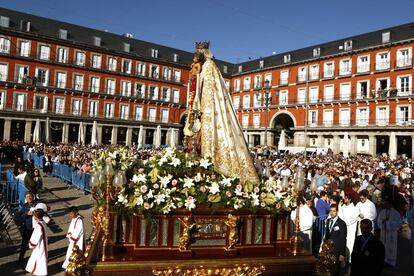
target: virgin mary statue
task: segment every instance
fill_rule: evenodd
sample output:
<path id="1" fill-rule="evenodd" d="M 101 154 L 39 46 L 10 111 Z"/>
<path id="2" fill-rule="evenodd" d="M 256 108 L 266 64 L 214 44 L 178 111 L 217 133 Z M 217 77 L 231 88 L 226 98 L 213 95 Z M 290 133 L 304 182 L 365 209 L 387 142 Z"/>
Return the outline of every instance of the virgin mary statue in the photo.
<path id="1" fill-rule="evenodd" d="M 209 42 L 197 42 L 196 49 L 190 74 L 190 78 L 188 98 L 188 114 L 186 124 L 184 128 L 184 133 L 186 137 L 186 147 L 192 150 L 198 150 L 203 157 L 210 157 L 217 172 L 228 177 L 238 177 L 242 183 L 249 182 L 254 183 L 258 183 L 259 179 L 249 151 L 240 125 L 232 104 L 231 99 L 223 78 L 218 68 L 213 60 L 213 54 L 208 50 Z"/>

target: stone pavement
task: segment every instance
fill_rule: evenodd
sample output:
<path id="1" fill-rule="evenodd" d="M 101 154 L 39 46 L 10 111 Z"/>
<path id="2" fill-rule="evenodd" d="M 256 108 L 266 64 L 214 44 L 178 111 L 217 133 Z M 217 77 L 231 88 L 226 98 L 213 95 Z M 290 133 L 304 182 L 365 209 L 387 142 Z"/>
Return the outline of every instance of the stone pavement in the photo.
<path id="1" fill-rule="evenodd" d="M 67 229 L 70 223 L 71 218 L 67 214 L 67 208 L 70 206 L 78 206 L 80 213 L 84 217 L 85 237 L 88 238 L 91 232 L 92 228 L 90 221 L 93 204 L 91 195 L 85 195 L 83 191 L 79 191 L 73 187 L 67 187 L 66 183 L 59 179 L 54 177 L 44 177 L 44 190 L 40 196 L 40 201 L 45 203 L 51 207 L 49 214 L 53 220 L 54 224 L 49 225 L 48 233 L 49 237 L 48 240 L 49 258 L 48 269 L 49 275 L 65 275 L 61 266 L 65 258 L 68 242 L 66 235 Z M 26 251 L 24 263 L 21 267 L 17 267 L 17 261 L 20 247 L 21 239 L 20 233 L 17 226 L 13 226 L 11 236 L 14 242 L 13 245 L 0 246 L 0 270 L 1 276 L 16 275 L 25 275 L 24 269 L 31 252 L 31 250 Z"/>

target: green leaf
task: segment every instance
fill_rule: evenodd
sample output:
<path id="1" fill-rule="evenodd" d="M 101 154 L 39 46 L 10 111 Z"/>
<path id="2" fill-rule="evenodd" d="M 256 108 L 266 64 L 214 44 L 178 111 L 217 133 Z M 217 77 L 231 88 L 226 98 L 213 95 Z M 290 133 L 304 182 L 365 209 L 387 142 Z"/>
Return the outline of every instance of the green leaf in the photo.
<path id="1" fill-rule="evenodd" d="M 159 172 L 158 168 L 154 167 L 149 174 L 150 178 L 151 176 L 151 181 L 152 183 L 156 183 L 158 179 L 158 176 Z"/>
<path id="2" fill-rule="evenodd" d="M 208 201 L 214 203 L 216 203 L 220 201 L 221 200 L 221 196 L 219 194 L 215 194 L 215 195 L 210 194 L 208 197 Z"/>

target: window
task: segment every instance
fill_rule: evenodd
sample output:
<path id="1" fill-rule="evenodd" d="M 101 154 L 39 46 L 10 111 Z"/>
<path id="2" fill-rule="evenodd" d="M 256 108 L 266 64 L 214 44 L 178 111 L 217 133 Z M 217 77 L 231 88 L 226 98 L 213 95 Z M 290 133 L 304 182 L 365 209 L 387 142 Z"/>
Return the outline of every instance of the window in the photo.
<path id="1" fill-rule="evenodd" d="M 78 66 L 85 66 L 85 64 L 86 56 L 84 52 L 80 51 L 76 51 L 75 54 L 75 64 Z"/>
<path id="2" fill-rule="evenodd" d="M 378 53 L 376 56 L 376 70 L 386 70 L 390 68 L 390 66 L 389 53 L 387 52 L 383 53 Z"/>
<path id="3" fill-rule="evenodd" d="M 91 59 L 93 69 L 94 68 L 99 68 L 97 69 L 101 68 L 102 59 L 101 55 L 96 54 L 92 54 Z"/>
<path id="4" fill-rule="evenodd" d="M 163 73 L 162 76 L 163 80 L 165 80 L 170 81 L 171 80 L 172 70 L 170 67 L 165 67 L 164 65 L 163 69 Z"/>
<path id="5" fill-rule="evenodd" d="M 254 114 L 253 117 L 253 127 L 256 128 L 260 128 L 260 114 Z"/>
<path id="6" fill-rule="evenodd" d="M 352 40 L 347 40 L 349 41 L 345 41 L 344 46 L 344 50 L 347 51 L 352 50 Z"/>
<path id="7" fill-rule="evenodd" d="M 308 122 L 309 126 L 314 127 L 318 125 L 317 118 L 318 120 L 317 115 L 317 110 L 310 110 L 308 116 L 309 114 L 308 118 Z"/>
<path id="8" fill-rule="evenodd" d="M 141 83 L 135 83 L 135 97 L 140 98 L 144 98 L 145 96 L 145 84 Z"/>
<path id="9" fill-rule="evenodd" d="M 264 68 L 264 60 L 260 60 L 259 63 L 259 68 L 262 69 Z"/>
<path id="10" fill-rule="evenodd" d="M 8 28 L 10 24 L 10 18 L 5 16 L 0 16 L 0 26 L 3 27 Z"/>
<path id="11" fill-rule="evenodd" d="M 137 75 L 141 76 L 145 76 L 146 70 L 146 64 L 142 62 L 137 62 Z"/>
<path id="12" fill-rule="evenodd" d="M 380 106 L 382 107 L 377 107 L 376 113 L 377 119 L 377 125 L 384 126 L 388 124 L 389 115 L 388 111 L 388 107 L 386 106 Z"/>
<path id="13" fill-rule="evenodd" d="M 318 80 L 319 78 L 319 65 L 317 64 L 313 65 L 311 65 L 310 70 L 310 79 L 313 80 Z"/>
<path id="14" fill-rule="evenodd" d="M 368 98 L 369 96 L 369 81 L 358 81 L 357 84 L 357 96 L 356 94 L 357 99 L 361 99 Z"/>
<path id="15" fill-rule="evenodd" d="M 240 81 L 239 79 L 235 79 L 234 82 L 234 92 L 239 92 L 240 90 Z"/>
<path id="16" fill-rule="evenodd" d="M 309 101 L 311 103 L 317 103 L 318 101 L 319 94 L 318 87 L 312 87 L 310 88 Z"/>
<path id="17" fill-rule="evenodd" d="M 288 84 L 289 71 L 287 70 L 283 70 L 282 72 L 281 70 L 280 77 L 280 83 L 281 85 L 285 85 Z"/>
<path id="18" fill-rule="evenodd" d="M 0 53 L 9 53 L 10 47 L 10 42 L 9 38 L 4 37 L 0 37 Z"/>
<path id="19" fill-rule="evenodd" d="M 339 110 L 340 111 L 339 116 L 339 122 L 340 126 L 349 126 L 350 124 L 350 109 L 348 108 L 344 108 Z"/>
<path id="20" fill-rule="evenodd" d="M 105 118 L 113 118 L 114 114 L 114 104 L 112 103 L 105 103 L 104 106 L 104 114 Z"/>
<path id="21" fill-rule="evenodd" d="M 58 114 L 64 114 L 65 108 L 65 98 L 61 97 L 55 97 L 54 100 L 54 112 Z"/>
<path id="22" fill-rule="evenodd" d="M 349 100 L 351 95 L 351 88 L 350 83 L 341 83 L 340 86 L 340 99 L 343 100 Z"/>
<path id="23" fill-rule="evenodd" d="M 30 53 L 30 42 L 28 41 L 20 41 L 19 44 L 19 52 L 20 56 L 27 57 L 29 57 Z"/>
<path id="24" fill-rule="evenodd" d="M 175 103 L 179 103 L 179 90 L 177 89 L 172 89 L 173 97 L 174 104 Z"/>
<path id="25" fill-rule="evenodd" d="M 245 79 L 244 77 L 243 84 L 243 90 L 245 90 L 245 91 L 250 89 L 250 77 L 246 77 Z"/>
<path id="26" fill-rule="evenodd" d="M 36 85 L 44 86 L 48 86 L 49 71 L 47 69 L 41 68 L 36 68 L 35 74 L 36 78 Z"/>
<path id="27" fill-rule="evenodd" d="M 181 71 L 177 69 L 174 69 L 173 72 L 173 80 L 176 82 L 181 82 Z"/>
<path id="28" fill-rule="evenodd" d="M 330 78 L 334 77 L 334 63 L 332 62 L 327 62 L 325 63 L 324 64 L 324 78 Z"/>
<path id="29" fill-rule="evenodd" d="M 291 55 L 290 54 L 288 55 L 284 55 L 284 63 L 288 63 L 291 62 Z"/>
<path id="30" fill-rule="evenodd" d="M 307 79 L 307 67 L 302 67 L 298 68 L 298 82 L 305 82 Z"/>
<path id="31" fill-rule="evenodd" d="M 155 86 L 151 85 L 149 87 L 149 98 L 152 100 L 158 100 L 158 92 L 159 88 Z"/>
<path id="32" fill-rule="evenodd" d="M 158 58 L 158 50 L 156 49 L 151 49 L 151 56 L 154 58 Z"/>
<path id="33" fill-rule="evenodd" d="M 243 108 L 249 108 L 250 106 L 250 95 L 244 95 L 243 98 Z"/>
<path id="34" fill-rule="evenodd" d="M 39 59 L 44 60 L 49 60 L 50 56 L 50 47 L 46 45 L 40 45 L 39 50 Z"/>
<path id="35" fill-rule="evenodd" d="M 369 122 L 369 112 L 367 107 L 362 107 L 364 108 L 357 108 L 356 113 L 356 124 L 359 126 L 367 126 Z"/>
<path id="36" fill-rule="evenodd" d="M 23 93 L 15 93 L 14 96 L 14 109 L 17 111 L 25 111 L 26 109 L 27 99 L 27 95 Z"/>
<path id="37" fill-rule="evenodd" d="M 357 73 L 362 73 L 369 72 L 370 68 L 369 54 L 365 56 L 360 56 L 358 57 L 357 66 Z"/>
<path id="38" fill-rule="evenodd" d="M 66 88 L 66 73 L 64 72 L 56 72 L 56 87 L 58 88 L 62 88 L 62 89 Z"/>
<path id="39" fill-rule="evenodd" d="M 149 108 L 148 113 L 148 121 L 153 122 L 157 121 L 156 120 L 156 108 Z"/>
<path id="40" fill-rule="evenodd" d="M 88 111 L 88 115 L 91 117 L 97 117 L 98 115 L 98 103 L 99 105 L 98 101 L 89 101 Z"/>
<path id="41" fill-rule="evenodd" d="M 405 49 L 399 49 L 397 52 L 397 67 L 402 67 L 411 66 L 412 63 L 412 59 L 411 48 L 407 48 Z"/>
<path id="42" fill-rule="evenodd" d="M 262 86 L 262 76 L 260 75 L 256 75 L 254 79 L 254 88 L 256 89 L 260 89 Z"/>
<path id="43" fill-rule="evenodd" d="M 383 78 L 385 79 L 377 79 L 376 85 L 377 91 L 376 96 L 379 97 L 385 97 L 389 96 L 389 79 L 387 78 Z"/>
<path id="44" fill-rule="evenodd" d="M 228 79 L 224 79 L 225 84 L 225 88 L 226 88 L 228 92 L 230 88 L 230 81 Z"/>
<path id="45" fill-rule="evenodd" d="M 129 105 L 120 105 L 120 119 L 124 120 L 128 120 L 129 118 Z"/>
<path id="46" fill-rule="evenodd" d="M 4 110 L 6 106 L 5 104 L 6 102 L 5 95 L 6 95 L 5 91 L 0 91 L 0 110 Z"/>
<path id="47" fill-rule="evenodd" d="M 340 71 L 339 73 L 341 76 L 346 75 L 350 75 L 351 73 L 351 59 L 345 59 L 340 61 Z"/>
<path id="48" fill-rule="evenodd" d="M 333 101 L 334 97 L 334 85 L 325 85 L 324 90 L 324 99 L 326 102 L 330 102 Z"/>
<path id="49" fill-rule="evenodd" d="M 150 67 L 150 77 L 153 78 L 154 78 L 158 79 L 159 77 L 159 66 L 155 65 L 152 64 Z"/>
<path id="50" fill-rule="evenodd" d="M 135 109 L 135 120 L 140 121 L 143 119 L 143 107 L 141 106 L 136 106 Z"/>
<path id="51" fill-rule="evenodd" d="M 63 63 L 67 63 L 68 61 L 68 49 L 66 48 L 62 48 L 58 47 L 57 52 L 58 56 L 58 60 L 56 61 Z"/>
<path id="52" fill-rule="evenodd" d="M 34 103 L 34 110 L 41 111 L 43 111 L 45 106 L 45 101 L 46 97 L 44 96 L 39 95 L 35 95 L 34 98 L 33 105 Z"/>
<path id="53" fill-rule="evenodd" d="M 130 44 L 128 43 L 123 43 L 123 51 L 129 53 L 130 51 Z"/>
<path id="54" fill-rule="evenodd" d="M 20 65 L 16 65 L 16 79 L 18 83 L 23 83 L 24 79 L 25 81 L 27 76 L 28 76 L 29 68 L 28 66 Z"/>
<path id="55" fill-rule="evenodd" d="M 121 94 L 122 96 L 126 96 L 130 97 L 131 95 L 131 82 L 129 81 L 121 81 Z"/>
<path id="56" fill-rule="evenodd" d="M 107 69 L 111 71 L 116 71 L 117 67 L 117 59 L 114 57 L 108 57 L 108 60 Z"/>
<path id="57" fill-rule="evenodd" d="M 72 115 L 76 116 L 80 116 L 81 114 L 82 104 L 82 100 L 78 99 L 72 99 L 72 107 L 71 111 Z"/>
<path id="58" fill-rule="evenodd" d="M 280 91 L 279 98 L 279 105 L 287 105 L 288 103 L 288 91 L 286 90 L 282 90 L 284 91 Z"/>
<path id="59" fill-rule="evenodd" d="M 80 74 L 74 74 L 74 90 L 82 91 L 83 89 L 84 80 L 84 76 Z"/>
<path id="60" fill-rule="evenodd" d="M 90 80 L 90 92 L 97 93 L 99 93 L 100 85 L 100 78 L 98 77 L 91 77 Z"/>
<path id="61" fill-rule="evenodd" d="M 0 62 L 0 81 L 7 81 L 8 77 L 8 64 L 1 64 Z"/>
<path id="62" fill-rule="evenodd" d="M 411 93 L 411 75 L 407 76 L 398 76 L 397 78 L 397 82 L 398 94 L 402 95 L 406 95 Z"/>
<path id="63" fill-rule="evenodd" d="M 397 116 L 396 121 L 397 125 L 406 125 L 411 124 L 411 118 L 410 114 L 411 114 L 410 106 L 406 105 L 404 106 L 397 106 Z"/>
<path id="64" fill-rule="evenodd" d="M 329 127 L 333 125 L 333 110 L 331 109 L 327 109 L 329 110 L 324 110 L 323 113 L 323 124 L 325 127 Z"/>
<path id="65" fill-rule="evenodd" d="M 171 89 L 167 87 L 163 87 L 162 90 L 161 96 L 161 100 L 166 101 L 170 101 L 170 93 Z"/>
<path id="66" fill-rule="evenodd" d="M 386 32 L 382 33 L 382 43 L 388 43 L 390 40 L 390 32 Z"/>
<path id="67" fill-rule="evenodd" d="M 96 46 L 100 47 L 101 45 L 101 38 L 96 36 L 93 36 L 93 45 Z"/>
<path id="68" fill-rule="evenodd" d="M 249 122 L 249 114 L 243 114 L 242 120 L 242 124 L 243 128 L 248 128 Z"/>
<path id="69" fill-rule="evenodd" d="M 169 110 L 167 109 L 161 109 L 161 122 L 164 123 L 168 123 L 169 119 Z"/>
<path id="70" fill-rule="evenodd" d="M 235 110 L 238 110 L 239 108 L 240 102 L 240 98 L 239 96 L 235 96 L 233 99 L 233 106 Z"/>
<path id="71" fill-rule="evenodd" d="M 314 48 L 313 51 L 313 57 L 319 57 L 320 55 L 320 48 Z"/>
<path id="72" fill-rule="evenodd" d="M 304 104 L 306 100 L 306 88 L 299 88 L 298 91 L 297 98 L 297 102 L 300 104 Z"/>
<path id="73" fill-rule="evenodd" d="M 107 79 L 106 82 L 106 93 L 112 95 L 116 94 L 115 93 L 115 80 L 113 79 Z"/>
<path id="74" fill-rule="evenodd" d="M 238 73 L 241 73 L 243 68 L 242 65 L 239 65 L 238 68 Z"/>
<path id="75" fill-rule="evenodd" d="M 131 74 L 132 68 L 132 64 L 131 60 L 125 59 L 123 59 L 122 70 L 122 72 L 127 74 Z"/>
<path id="76" fill-rule="evenodd" d="M 267 81 L 271 87 L 272 85 L 272 75 L 273 74 L 269 73 L 265 75 L 265 80 L 264 78 L 265 83 Z"/>
<path id="77" fill-rule="evenodd" d="M 173 54 L 173 62 L 179 62 L 179 55 L 177 54 Z"/>
<path id="78" fill-rule="evenodd" d="M 223 65 L 223 73 L 226 74 L 228 73 L 228 66 L 227 65 Z"/>
<path id="79" fill-rule="evenodd" d="M 260 97 L 261 99 L 262 94 L 257 95 L 253 96 L 253 107 L 255 107 L 256 108 L 261 106 L 261 102 Z"/>
<path id="80" fill-rule="evenodd" d="M 63 29 L 59 29 L 59 38 L 62 39 L 66 40 L 67 38 L 67 30 Z"/>

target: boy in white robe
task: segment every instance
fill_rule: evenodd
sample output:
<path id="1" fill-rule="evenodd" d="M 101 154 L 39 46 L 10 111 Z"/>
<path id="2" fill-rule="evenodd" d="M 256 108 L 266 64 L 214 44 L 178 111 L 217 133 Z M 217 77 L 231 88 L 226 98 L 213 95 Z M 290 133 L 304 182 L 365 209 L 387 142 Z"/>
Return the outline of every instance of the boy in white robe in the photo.
<path id="1" fill-rule="evenodd" d="M 35 220 L 33 232 L 29 241 L 29 248 L 33 249 L 33 250 L 26 266 L 25 270 L 30 273 L 34 275 L 47 275 L 48 273 L 47 269 L 48 263 L 48 255 L 47 240 L 46 225 L 43 219 L 44 211 L 41 209 L 37 209 L 32 213 Z"/>
<path id="2" fill-rule="evenodd" d="M 347 262 L 351 263 L 351 256 L 355 240 L 357 227 L 358 217 L 358 210 L 354 205 L 352 201 L 352 196 L 348 194 L 345 194 L 344 199 L 344 204 L 340 206 L 338 216 L 346 223 L 347 227 L 347 241 L 346 245 L 348 250 L 347 250 L 345 258 Z"/>
<path id="3" fill-rule="evenodd" d="M 358 217 L 358 221 L 360 221 L 364 219 L 368 219 L 371 220 L 373 228 L 374 230 L 374 221 L 377 215 L 376 208 L 375 204 L 370 200 L 369 201 L 368 195 L 369 195 L 367 190 L 361 190 L 363 191 L 359 192 L 360 200 L 356 205 L 359 214 Z M 360 227 L 358 227 L 358 235 L 361 235 Z M 373 229 L 372 232 L 374 231 Z"/>
<path id="4" fill-rule="evenodd" d="M 312 229 L 313 225 L 314 217 L 312 210 L 304 203 L 306 202 L 301 202 L 300 208 L 299 211 L 299 219 L 300 235 L 304 240 L 304 249 L 309 252 L 312 252 Z M 296 209 L 291 212 L 291 219 L 293 223 L 295 223 L 296 215 Z"/>
<path id="5" fill-rule="evenodd" d="M 379 214 L 377 220 L 377 224 L 381 231 L 380 235 L 380 239 L 385 247 L 385 263 L 386 263 L 394 267 L 396 266 L 397 255 L 398 233 L 402 223 L 401 217 L 399 213 L 392 207 L 388 200 L 383 200 L 384 204 L 384 208 Z"/>
<path id="6" fill-rule="evenodd" d="M 84 249 L 84 239 L 83 220 L 82 216 L 79 215 L 78 208 L 75 206 L 71 206 L 69 209 L 69 215 L 72 219 L 66 236 L 68 238 L 69 242 L 68 248 L 67 251 L 66 258 L 62 266 L 62 268 L 66 269 L 69 263 L 69 259 L 72 253 L 73 248 L 75 244 L 78 245 L 79 249 L 83 251 Z"/>

